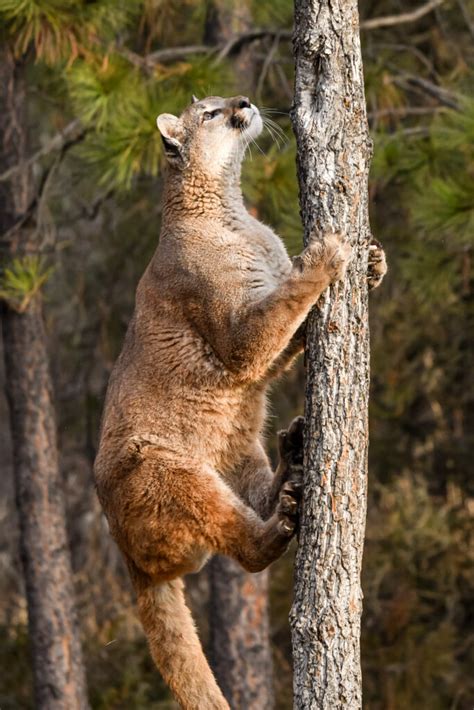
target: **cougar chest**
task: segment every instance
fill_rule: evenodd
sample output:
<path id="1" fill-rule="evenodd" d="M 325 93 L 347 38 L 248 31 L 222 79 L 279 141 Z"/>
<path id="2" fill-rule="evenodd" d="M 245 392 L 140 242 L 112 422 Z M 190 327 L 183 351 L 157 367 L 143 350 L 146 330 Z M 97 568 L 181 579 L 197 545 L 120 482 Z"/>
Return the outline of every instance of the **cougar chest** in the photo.
<path id="1" fill-rule="evenodd" d="M 291 263 L 279 238 L 274 235 L 269 231 L 267 235 L 265 231 L 236 235 L 236 242 L 233 253 L 233 261 L 239 272 L 240 277 L 246 296 L 245 300 L 257 301 L 263 298 L 275 289 L 287 275 L 291 268 Z"/>

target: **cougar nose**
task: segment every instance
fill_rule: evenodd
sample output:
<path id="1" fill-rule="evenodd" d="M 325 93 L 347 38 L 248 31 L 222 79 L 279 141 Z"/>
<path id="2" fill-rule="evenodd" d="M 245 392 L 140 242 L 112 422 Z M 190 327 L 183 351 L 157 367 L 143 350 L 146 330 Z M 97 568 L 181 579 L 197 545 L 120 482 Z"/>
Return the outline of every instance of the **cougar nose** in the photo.
<path id="1" fill-rule="evenodd" d="M 242 96 L 237 99 L 237 107 L 241 109 L 246 108 L 250 108 L 251 106 L 249 99 L 246 97 Z"/>

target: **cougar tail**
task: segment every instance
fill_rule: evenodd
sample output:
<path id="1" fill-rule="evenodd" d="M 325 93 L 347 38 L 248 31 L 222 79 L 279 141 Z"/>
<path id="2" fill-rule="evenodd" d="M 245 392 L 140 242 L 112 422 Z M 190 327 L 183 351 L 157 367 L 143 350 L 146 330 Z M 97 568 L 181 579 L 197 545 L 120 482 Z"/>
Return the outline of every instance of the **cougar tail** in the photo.
<path id="1" fill-rule="evenodd" d="M 182 580 L 178 579 L 152 586 L 136 568 L 132 571 L 132 579 L 136 592 L 139 617 L 147 637 L 152 657 L 167 684 L 184 710 L 229 710 L 229 706 L 218 686 L 206 659 L 190 612 L 185 603 Z"/>

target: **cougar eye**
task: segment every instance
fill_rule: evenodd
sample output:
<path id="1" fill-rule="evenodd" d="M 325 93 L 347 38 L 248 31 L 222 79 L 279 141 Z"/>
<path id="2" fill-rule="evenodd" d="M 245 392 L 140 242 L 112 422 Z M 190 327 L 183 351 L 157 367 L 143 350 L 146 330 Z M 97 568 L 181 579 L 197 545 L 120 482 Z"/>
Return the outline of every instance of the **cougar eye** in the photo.
<path id="1" fill-rule="evenodd" d="M 204 112 L 203 115 L 203 121 L 206 121 L 211 120 L 215 117 L 221 113 L 221 109 L 217 109 L 211 112 Z"/>

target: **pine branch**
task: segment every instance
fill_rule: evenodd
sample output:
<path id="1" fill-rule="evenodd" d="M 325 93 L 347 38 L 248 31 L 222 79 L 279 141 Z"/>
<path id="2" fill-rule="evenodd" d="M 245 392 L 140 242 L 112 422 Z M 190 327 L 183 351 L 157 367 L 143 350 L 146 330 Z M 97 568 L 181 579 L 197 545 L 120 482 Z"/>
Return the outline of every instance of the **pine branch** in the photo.
<path id="1" fill-rule="evenodd" d="M 11 167 L 0 175 L 0 183 L 9 180 L 21 171 L 31 166 L 37 162 L 43 157 L 57 151 L 62 151 L 67 148 L 80 141 L 85 135 L 86 131 L 83 127 L 79 119 L 75 119 L 68 124 L 64 129 L 57 134 L 44 146 L 26 160 Z"/>

